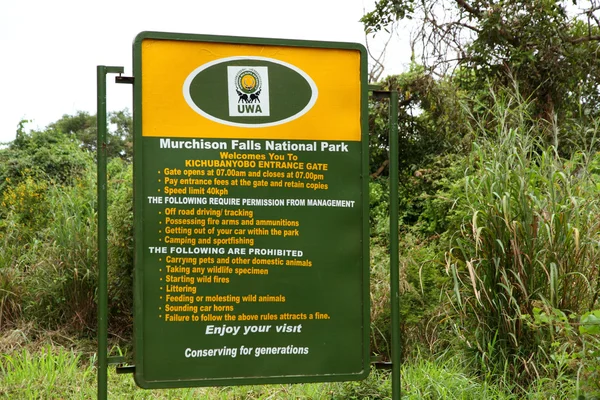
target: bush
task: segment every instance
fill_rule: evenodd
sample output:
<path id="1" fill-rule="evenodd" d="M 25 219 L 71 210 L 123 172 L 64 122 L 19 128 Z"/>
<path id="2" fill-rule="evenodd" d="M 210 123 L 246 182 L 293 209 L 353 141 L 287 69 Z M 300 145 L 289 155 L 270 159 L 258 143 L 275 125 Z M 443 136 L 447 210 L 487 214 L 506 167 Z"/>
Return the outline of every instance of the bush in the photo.
<path id="1" fill-rule="evenodd" d="M 85 175 L 75 181 L 73 186 L 59 185 L 51 186 L 48 191 L 49 213 L 49 222 L 40 235 L 43 243 L 37 253 L 39 260 L 28 273 L 24 303 L 27 317 L 35 320 L 44 327 L 52 329 L 63 325 L 79 332 L 93 331 L 96 324 L 96 312 L 95 297 L 97 285 L 97 258 L 96 191 L 94 170 L 90 167 Z"/>
<path id="2" fill-rule="evenodd" d="M 133 180 L 132 165 L 119 159 L 113 159 L 107 167 L 108 173 L 108 255 L 109 324 L 110 331 L 118 334 L 123 337 L 128 337 L 132 336 L 133 310 L 133 247 L 134 243 L 133 232 Z"/>
<path id="3" fill-rule="evenodd" d="M 553 343 L 556 338 L 554 327 L 532 326 L 536 309 L 558 310 L 565 315 L 582 313 L 597 307 L 600 254 L 598 239 L 600 228 L 597 180 L 590 173 L 590 160 L 586 152 L 575 153 L 570 160 L 560 159 L 555 146 L 544 146 L 537 123 L 527 117 L 528 105 L 512 95 L 499 95 L 486 123 L 477 125 L 476 140 L 472 153 L 471 168 L 465 175 L 464 194 L 458 199 L 457 208 L 469 216 L 461 223 L 448 256 L 447 269 L 454 281 L 455 305 L 460 322 L 459 335 L 473 353 L 483 373 L 507 377 L 523 384 L 541 376 L 556 374 L 557 368 L 543 369 L 547 366 L 555 365 Z"/>

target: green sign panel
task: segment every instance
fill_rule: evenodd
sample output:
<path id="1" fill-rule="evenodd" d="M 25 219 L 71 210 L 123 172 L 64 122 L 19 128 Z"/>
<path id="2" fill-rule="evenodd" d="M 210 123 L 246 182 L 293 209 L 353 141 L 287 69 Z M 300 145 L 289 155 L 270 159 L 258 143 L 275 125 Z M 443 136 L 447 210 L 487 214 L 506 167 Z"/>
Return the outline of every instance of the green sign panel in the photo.
<path id="1" fill-rule="evenodd" d="M 369 373 L 369 305 L 367 159 L 366 59 L 363 46 L 356 44 L 222 37 L 144 32 L 134 42 L 135 147 L 134 152 L 135 210 L 135 380 L 140 387 L 151 388 L 363 379 Z"/>

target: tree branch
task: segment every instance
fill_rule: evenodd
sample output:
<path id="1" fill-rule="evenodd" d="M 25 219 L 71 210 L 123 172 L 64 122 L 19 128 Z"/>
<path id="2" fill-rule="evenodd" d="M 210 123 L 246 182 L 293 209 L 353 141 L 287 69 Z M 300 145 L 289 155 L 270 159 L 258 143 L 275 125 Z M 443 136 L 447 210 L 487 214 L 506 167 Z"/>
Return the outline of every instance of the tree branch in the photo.
<path id="1" fill-rule="evenodd" d="M 578 44 L 586 42 L 596 41 L 600 41 L 600 35 L 588 35 L 590 36 L 586 36 L 574 38 L 566 38 L 567 42 L 574 44 Z"/>
<path id="2" fill-rule="evenodd" d="M 387 161 L 386 159 L 378 169 L 377 171 L 370 175 L 372 177 L 370 178 L 375 178 L 379 176 L 385 169 L 389 163 L 389 158 Z"/>
<path id="3" fill-rule="evenodd" d="M 481 18 L 482 14 L 481 12 L 470 5 L 464 0 L 456 0 L 456 2 L 459 6 L 470 14 L 471 14 L 478 18 Z"/>
<path id="4" fill-rule="evenodd" d="M 477 28 L 477 27 L 470 25 L 460 21 L 452 21 L 454 22 L 450 22 L 442 24 L 437 27 L 442 28 L 448 28 L 456 26 L 464 27 L 477 33 L 481 33 L 482 31 L 483 30 Z"/>

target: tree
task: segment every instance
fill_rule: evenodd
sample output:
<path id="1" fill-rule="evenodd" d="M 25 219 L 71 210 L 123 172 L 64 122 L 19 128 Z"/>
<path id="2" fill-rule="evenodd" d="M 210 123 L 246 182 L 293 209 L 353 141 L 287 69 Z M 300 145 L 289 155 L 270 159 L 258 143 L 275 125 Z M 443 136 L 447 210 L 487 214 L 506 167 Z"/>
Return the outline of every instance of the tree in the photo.
<path id="1" fill-rule="evenodd" d="M 0 193 L 4 190 L 8 181 L 15 185 L 28 177 L 39 177 L 43 180 L 53 181 L 57 183 L 69 183 L 84 171 L 92 159 L 90 155 L 96 152 L 97 131 L 96 116 L 80 111 L 73 115 L 64 115 L 57 121 L 48 125 L 44 130 L 27 132 L 24 128 L 25 121 L 20 122 L 15 140 L 4 149 L 0 149 Z M 111 158 L 118 157 L 126 161 L 131 161 L 133 152 L 132 139 L 132 119 L 130 113 L 126 110 L 108 113 L 110 128 L 107 137 L 108 156 Z"/>
<path id="2" fill-rule="evenodd" d="M 73 137 L 51 130 L 24 132 L 21 128 L 18 133 L 16 139 L 6 148 L 0 150 L 0 193 L 8 184 L 15 185 L 30 177 L 38 178 L 43 181 L 53 181 L 57 183 L 70 183 L 84 171 L 92 159 L 80 149 L 77 141 Z"/>
<path id="3" fill-rule="evenodd" d="M 421 66 L 413 64 L 408 72 L 394 76 L 389 76 L 380 82 L 384 90 L 396 90 L 399 95 L 399 165 L 400 171 L 411 174 L 428 164 L 437 156 L 450 151 L 460 150 L 463 139 L 466 134 L 463 114 L 459 102 L 461 94 L 445 80 L 436 80 Z M 372 102 L 369 116 L 370 132 L 370 169 L 373 177 L 379 176 L 387 164 L 389 147 L 388 138 L 388 128 L 389 102 Z"/>
<path id="4" fill-rule="evenodd" d="M 126 160 L 131 160 L 133 153 L 132 137 L 133 133 L 132 122 L 132 117 L 129 111 L 126 109 L 121 111 L 111 112 L 108 115 L 109 129 L 107 133 L 107 149 L 108 157 L 120 157 Z M 97 130 L 96 116 L 83 111 L 79 111 L 74 115 L 63 115 L 62 118 L 48 126 L 49 129 L 72 136 L 81 142 L 81 146 L 85 149 L 92 152 L 96 152 Z"/>
<path id="5" fill-rule="evenodd" d="M 430 71 L 441 76 L 453 75 L 463 87 L 472 90 L 481 90 L 487 81 L 507 85 L 514 81 L 524 97 L 532 100 L 538 118 L 549 121 L 571 118 L 592 119 L 600 115 L 600 97 L 597 88 L 600 83 L 600 7 L 595 0 L 583 2 L 574 0 L 572 4 L 581 5 L 578 9 L 567 1 L 551 0 L 379 0 L 374 10 L 365 15 L 362 20 L 367 30 L 376 32 L 397 19 L 418 18 L 420 23 L 413 45 L 421 48 L 423 65 Z"/>

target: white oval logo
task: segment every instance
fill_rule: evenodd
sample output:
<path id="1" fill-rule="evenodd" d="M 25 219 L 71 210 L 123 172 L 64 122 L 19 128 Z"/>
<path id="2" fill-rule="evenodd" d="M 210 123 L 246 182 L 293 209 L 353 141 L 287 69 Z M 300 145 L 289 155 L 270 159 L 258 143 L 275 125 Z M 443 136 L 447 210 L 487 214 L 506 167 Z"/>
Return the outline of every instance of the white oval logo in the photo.
<path id="1" fill-rule="evenodd" d="M 239 127 L 258 128 L 279 125 L 295 120 L 308 112 L 317 101 L 318 91 L 316 84 L 306 73 L 294 65 L 272 58 L 249 56 L 237 56 L 220 59 L 201 65 L 189 74 L 183 85 L 183 96 L 190 107 L 199 114 L 208 119 L 226 125 Z"/>

